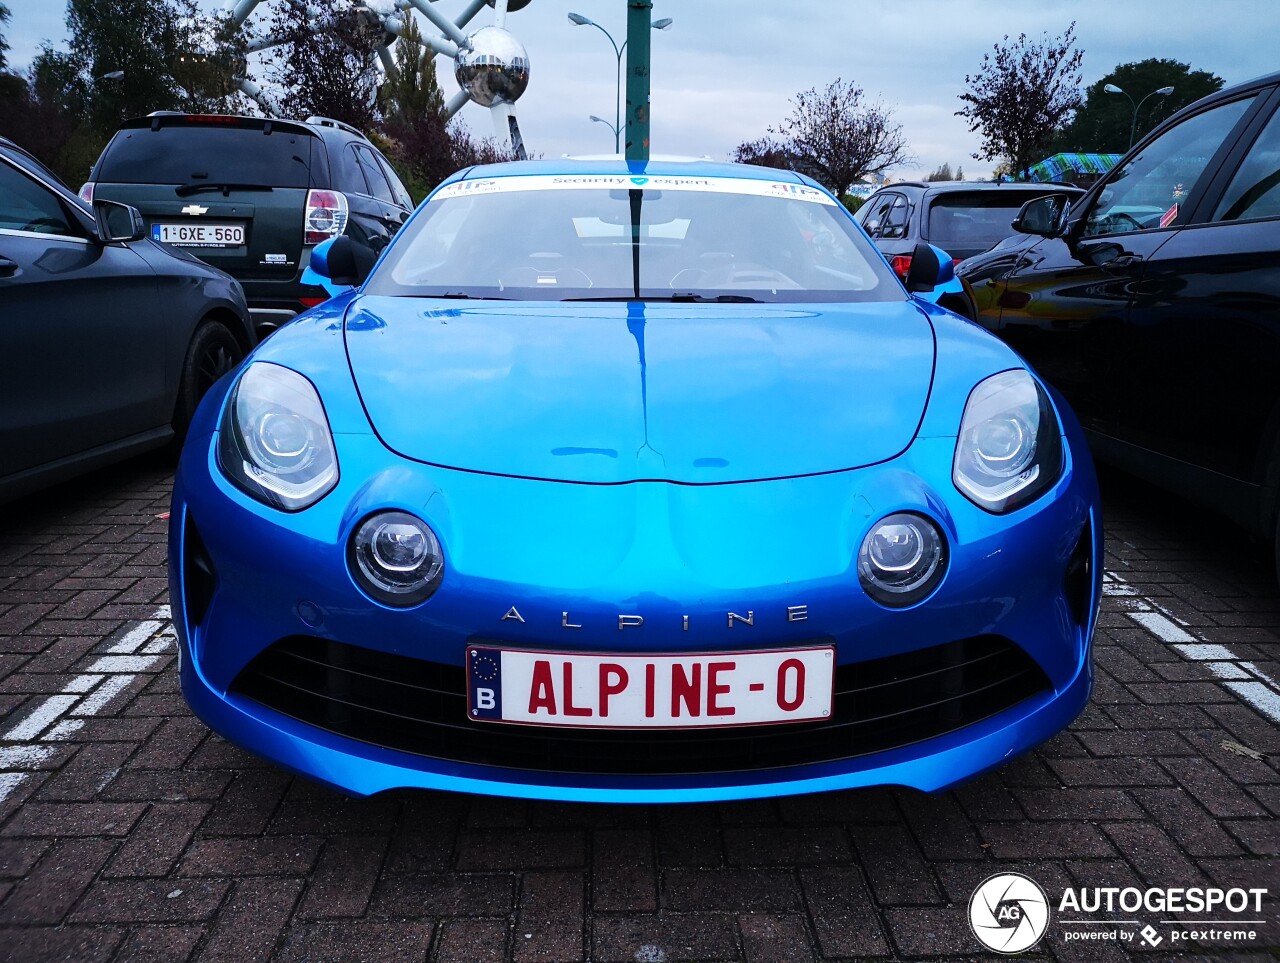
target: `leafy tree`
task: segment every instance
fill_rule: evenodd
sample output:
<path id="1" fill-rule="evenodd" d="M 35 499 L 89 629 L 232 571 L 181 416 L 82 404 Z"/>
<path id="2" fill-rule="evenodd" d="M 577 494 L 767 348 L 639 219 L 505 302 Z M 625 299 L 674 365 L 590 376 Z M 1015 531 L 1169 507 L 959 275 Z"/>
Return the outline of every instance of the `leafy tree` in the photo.
<path id="1" fill-rule="evenodd" d="M 1020 174 L 1041 157 L 1057 129 L 1080 102 L 1082 50 L 1075 49 L 1074 21 L 1060 37 L 1030 41 L 1024 32 L 1012 43 L 1007 35 L 984 56 L 977 73 L 964 77 L 968 90 L 958 96 L 967 105 L 955 113 L 968 120 L 970 131 L 980 133 L 983 146 L 971 156 L 981 160 L 1007 159 L 1010 169 Z"/>
<path id="2" fill-rule="evenodd" d="M 957 180 L 948 162 L 945 162 L 929 174 L 925 179 L 927 182 L 946 181 Z"/>
<path id="3" fill-rule="evenodd" d="M 815 87 L 799 93 L 791 100 L 792 112 L 775 128 L 769 128 L 769 137 L 739 145 L 734 157 L 745 163 L 766 163 L 789 168 L 813 177 L 838 196 L 844 194 L 855 181 L 869 175 L 879 175 L 909 160 L 900 124 L 893 123 L 891 110 L 878 103 L 867 103 L 863 90 L 854 83 L 837 78 L 820 93 Z"/>
<path id="4" fill-rule="evenodd" d="M 384 120 L 375 136 L 393 162 L 414 199 L 419 201 L 443 179 L 463 167 L 514 159 L 514 155 L 491 140 L 475 139 L 461 120 L 446 118 L 444 111 L 444 99 L 438 85 L 433 51 L 421 45 L 416 19 L 410 16 L 395 47 L 395 68 L 380 89 L 378 97 Z"/>
<path id="5" fill-rule="evenodd" d="M 6 57 L 6 51 L 10 49 L 3 32 L 4 24 L 11 18 L 10 10 L 4 3 L 0 3 L 0 112 L 9 109 L 6 103 L 15 100 L 24 96 L 27 89 L 25 81 L 19 76 L 8 69 Z"/>
<path id="6" fill-rule="evenodd" d="M 241 43 L 224 32 L 220 22 L 202 12 L 198 0 L 68 0 L 66 20 L 69 38 L 66 51 L 44 47 L 32 63 L 29 82 L 13 93 L 0 113 L 0 132 L 22 143 L 71 184 L 80 182 L 121 120 L 164 108 L 200 111 L 233 110 L 242 100 L 230 88 L 230 77 L 244 68 Z"/>
<path id="7" fill-rule="evenodd" d="M 344 122 L 363 131 L 373 130 L 379 119 L 376 96 L 380 74 L 376 51 L 384 38 L 380 29 L 355 7 L 318 9 L 308 0 L 289 0 L 277 9 L 269 22 L 272 36 L 287 38 L 287 42 L 275 49 L 268 61 L 267 77 L 275 85 L 286 90 L 278 105 L 283 116 L 302 118 L 317 114 Z"/>
<path id="8" fill-rule="evenodd" d="M 1142 61 L 1119 64 L 1110 73 L 1087 88 L 1085 99 L 1071 121 L 1057 136 L 1050 151 L 1111 152 L 1123 153 L 1129 147 L 1134 118 L 1134 104 L 1140 104 L 1135 133 L 1135 140 L 1181 108 L 1224 87 L 1224 79 L 1207 71 L 1191 69 L 1190 65 L 1171 59 L 1150 58 Z M 1168 86 L 1174 87 L 1172 94 L 1150 96 L 1153 92 Z M 1130 96 L 1105 92 L 1106 85 L 1118 87 Z"/>
<path id="9" fill-rule="evenodd" d="M 7 66 L 6 53 L 10 48 L 2 29 L 0 31 L 0 72 L 7 71 Z M 0 3 L 0 28 L 10 20 L 11 14 L 9 9 L 4 3 Z"/>
<path id="10" fill-rule="evenodd" d="M 404 16 L 404 28 L 395 46 L 395 71 L 387 77 L 378 94 L 382 111 L 387 120 L 408 121 L 430 112 L 441 113 L 444 108 L 444 98 L 438 84 L 434 61 L 435 52 L 421 44 L 421 34 L 416 17 L 410 9 Z"/>

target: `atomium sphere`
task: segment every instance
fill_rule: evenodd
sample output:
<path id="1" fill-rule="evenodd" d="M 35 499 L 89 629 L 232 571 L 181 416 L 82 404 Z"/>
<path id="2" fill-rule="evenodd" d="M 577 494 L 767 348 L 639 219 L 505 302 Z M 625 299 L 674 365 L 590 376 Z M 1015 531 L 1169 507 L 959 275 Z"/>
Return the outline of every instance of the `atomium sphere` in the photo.
<path id="1" fill-rule="evenodd" d="M 509 0 L 508 5 L 508 12 L 515 12 L 527 6 L 530 0 Z M 489 6 L 494 8 L 495 4 L 495 0 L 488 0 Z"/>
<path id="2" fill-rule="evenodd" d="M 468 48 L 460 49 L 455 58 L 455 76 L 459 85 L 475 103 L 488 108 L 496 104 L 514 104 L 525 91 L 529 80 L 529 60 L 525 48 L 514 35 L 502 28 L 487 26 L 476 31 L 468 39 Z"/>

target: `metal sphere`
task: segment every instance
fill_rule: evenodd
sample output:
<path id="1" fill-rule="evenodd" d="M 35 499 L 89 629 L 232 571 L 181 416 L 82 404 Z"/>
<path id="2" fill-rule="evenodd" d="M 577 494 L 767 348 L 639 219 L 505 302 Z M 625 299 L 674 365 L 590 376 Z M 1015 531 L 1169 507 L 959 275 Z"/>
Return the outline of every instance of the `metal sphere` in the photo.
<path id="1" fill-rule="evenodd" d="M 468 48 L 460 49 L 455 59 L 455 76 L 459 85 L 475 103 L 488 108 L 496 104 L 514 104 L 525 91 L 529 80 L 529 60 L 525 48 L 514 35 L 502 28 L 487 25 L 468 37 Z"/>
<path id="2" fill-rule="evenodd" d="M 531 0 L 509 0 L 508 7 L 508 12 L 514 12 L 526 7 Z M 495 4 L 495 0 L 488 0 L 489 6 L 494 8 Z"/>

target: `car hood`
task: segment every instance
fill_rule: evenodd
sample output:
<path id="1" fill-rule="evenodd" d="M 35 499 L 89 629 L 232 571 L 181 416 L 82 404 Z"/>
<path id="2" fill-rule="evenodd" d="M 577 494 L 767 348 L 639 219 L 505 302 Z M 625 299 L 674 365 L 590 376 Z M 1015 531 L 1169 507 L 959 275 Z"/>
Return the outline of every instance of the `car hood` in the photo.
<path id="1" fill-rule="evenodd" d="M 892 458 L 911 444 L 931 391 L 935 344 L 933 330 L 925 313 L 909 301 L 867 304 L 783 305 L 779 304 L 555 303 L 459 302 L 368 296 L 353 301 L 345 321 L 346 347 L 355 381 L 371 424 L 387 446 L 405 457 L 446 467 L 567 482 L 617 483 L 646 479 L 691 483 L 720 483 L 815 474 L 858 467 Z"/>

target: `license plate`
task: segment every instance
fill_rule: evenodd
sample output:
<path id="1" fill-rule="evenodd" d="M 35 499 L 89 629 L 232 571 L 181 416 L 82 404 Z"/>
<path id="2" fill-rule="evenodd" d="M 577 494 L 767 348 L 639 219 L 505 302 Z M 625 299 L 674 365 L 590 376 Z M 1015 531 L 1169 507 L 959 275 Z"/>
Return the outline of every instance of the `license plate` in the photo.
<path id="1" fill-rule="evenodd" d="M 701 728 L 805 722 L 831 717 L 835 651 L 829 646 L 793 649 L 686 654 L 641 654 L 561 653 L 472 646 L 467 649 L 468 715 L 476 721 L 587 728 Z"/>
<path id="2" fill-rule="evenodd" d="M 213 248 L 242 247 L 245 242 L 245 224 L 229 224 L 205 223 L 197 224 L 160 222 L 152 225 L 152 238 L 170 245 Z"/>

